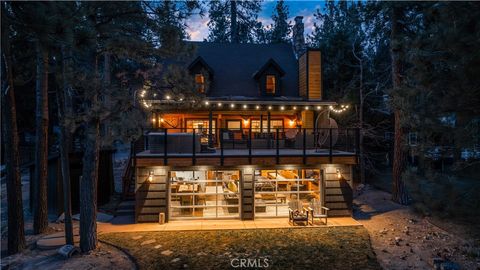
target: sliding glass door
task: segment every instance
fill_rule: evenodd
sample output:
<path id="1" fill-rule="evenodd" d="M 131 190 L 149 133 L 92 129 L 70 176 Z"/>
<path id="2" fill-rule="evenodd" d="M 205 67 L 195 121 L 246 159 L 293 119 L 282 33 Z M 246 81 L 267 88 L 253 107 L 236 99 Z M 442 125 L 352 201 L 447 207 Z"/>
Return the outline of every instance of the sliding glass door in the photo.
<path id="1" fill-rule="evenodd" d="M 210 171 L 204 170 L 202 171 L 171 171 L 169 179 L 170 183 L 169 210 L 171 219 L 192 218 L 238 218 L 240 214 L 240 171 L 236 170 L 226 170 Z"/>
<path id="2" fill-rule="evenodd" d="M 288 202 L 295 200 L 301 200 L 306 207 L 313 199 L 322 200 L 322 191 L 323 187 L 321 174 L 320 170 L 315 170 L 255 170 L 255 217 L 261 217 L 288 216 Z"/>

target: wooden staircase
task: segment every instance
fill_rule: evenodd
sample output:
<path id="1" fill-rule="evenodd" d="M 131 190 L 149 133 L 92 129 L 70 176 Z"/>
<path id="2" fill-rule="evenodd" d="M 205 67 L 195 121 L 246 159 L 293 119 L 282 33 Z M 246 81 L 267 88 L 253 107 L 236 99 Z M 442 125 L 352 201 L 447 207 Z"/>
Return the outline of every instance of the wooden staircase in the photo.
<path id="1" fill-rule="evenodd" d="M 116 211 L 116 216 L 134 216 L 135 214 L 135 170 L 133 164 L 133 159 L 131 154 L 130 154 L 126 164 L 124 172 L 122 176 L 122 185 L 123 189 L 122 194 L 122 202 L 117 206 Z"/>

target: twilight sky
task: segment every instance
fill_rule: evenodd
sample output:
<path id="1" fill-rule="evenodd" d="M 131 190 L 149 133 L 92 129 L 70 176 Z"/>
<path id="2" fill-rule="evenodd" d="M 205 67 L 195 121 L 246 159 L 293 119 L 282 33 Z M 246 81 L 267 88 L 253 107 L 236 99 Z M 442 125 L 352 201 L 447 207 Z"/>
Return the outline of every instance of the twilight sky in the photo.
<path id="1" fill-rule="evenodd" d="M 324 5 L 324 1 L 299 1 L 301 0 L 291 1 L 285 1 L 285 2 L 289 10 L 289 21 L 293 22 L 294 17 L 299 15 L 304 17 L 303 21 L 305 25 L 305 31 L 307 35 L 312 31 L 313 25 L 313 15 L 317 9 L 321 9 Z M 188 23 L 189 27 L 187 30 L 190 35 L 191 40 L 197 41 L 201 41 L 208 36 L 208 13 L 202 18 L 199 16 L 193 16 Z M 271 16 L 276 4 L 276 1 L 270 0 L 264 0 L 262 3 L 262 8 L 258 19 L 265 25 L 269 25 L 272 23 Z"/>

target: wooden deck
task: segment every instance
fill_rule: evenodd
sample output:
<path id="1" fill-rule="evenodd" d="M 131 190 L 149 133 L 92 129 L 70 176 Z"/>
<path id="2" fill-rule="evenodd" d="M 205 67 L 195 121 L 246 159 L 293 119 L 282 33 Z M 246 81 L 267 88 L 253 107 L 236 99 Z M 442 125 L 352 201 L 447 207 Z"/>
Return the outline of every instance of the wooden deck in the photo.
<path id="1" fill-rule="evenodd" d="M 143 151 L 136 155 L 136 166 L 193 166 L 197 165 L 218 166 L 257 165 L 269 165 L 296 164 L 307 165 L 332 163 L 339 164 L 357 164 L 357 157 L 355 153 L 351 152 L 335 150 L 330 151 L 327 149 L 306 149 L 305 152 L 301 149 L 271 149 L 224 149 L 223 153 L 218 149 L 212 153 L 156 153 L 152 154 L 149 150 Z"/>

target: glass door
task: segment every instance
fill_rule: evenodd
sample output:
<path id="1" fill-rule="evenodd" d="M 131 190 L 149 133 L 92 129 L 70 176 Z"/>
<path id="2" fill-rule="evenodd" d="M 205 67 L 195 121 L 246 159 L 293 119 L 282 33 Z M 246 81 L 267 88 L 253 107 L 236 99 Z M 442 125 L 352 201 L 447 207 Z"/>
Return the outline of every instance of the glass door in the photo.
<path id="1" fill-rule="evenodd" d="M 314 199 L 321 199 L 323 185 L 322 184 L 320 170 L 255 170 L 255 216 L 258 217 L 288 216 L 288 202 L 300 199 L 306 207 Z"/>
<path id="2" fill-rule="evenodd" d="M 205 171 L 171 171 L 169 179 L 170 183 L 170 197 L 169 206 L 170 216 L 172 219 L 185 218 L 240 218 L 240 171 L 236 170 L 222 171 Z"/>

